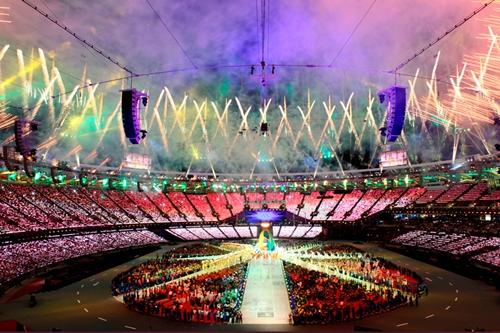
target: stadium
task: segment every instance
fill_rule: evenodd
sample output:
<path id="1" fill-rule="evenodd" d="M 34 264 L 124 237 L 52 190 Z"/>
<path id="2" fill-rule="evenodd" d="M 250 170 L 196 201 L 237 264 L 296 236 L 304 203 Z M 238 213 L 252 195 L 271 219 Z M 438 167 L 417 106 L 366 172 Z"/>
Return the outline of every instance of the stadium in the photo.
<path id="1" fill-rule="evenodd" d="M 55 0 L 1 0 L 0 9 L 0 331 L 500 331 L 500 153 L 500 2 L 493 0 L 285 0 L 122 0 L 83 1 Z"/>

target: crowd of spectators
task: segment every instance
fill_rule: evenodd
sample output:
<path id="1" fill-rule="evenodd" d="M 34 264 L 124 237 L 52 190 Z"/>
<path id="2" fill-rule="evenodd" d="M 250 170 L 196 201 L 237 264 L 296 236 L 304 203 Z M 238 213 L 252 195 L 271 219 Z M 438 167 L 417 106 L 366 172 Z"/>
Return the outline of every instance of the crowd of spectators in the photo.
<path id="1" fill-rule="evenodd" d="M 152 232 L 146 231 L 125 231 L 123 232 L 117 232 L 90 234 L 40 240 L 10 244 L 0 246 L 0 286 L 6 282 L 15 278 L 44 267 L 70 259 L 86 255 L 117 249 L 163 242 L 164 240 Z"/>
<path id="2" fill-rule="evenodd" d="M 500 248 L 497 249 L 492 251 L 485 252 L 481 254 L 474 256 L 473 259 L 478 261 L 481 262 L 492 265 L 496 267 L 500 268 Z"/>
<path id="3" fill-rule="evenodd" d="M 286 283 L 288 289 L 294 324 L 324 324 L 359 319 L 374 314 L 389 310 L 406 303 L 418 303 L 418 294 L 412 295 L 404 294 L 400 291 L 387 289 L 375 290 L 368 290 L 362 285 L 352 281 L 342 280 L 334 276 L 329 276 L 324 273 L 307 269 L 287 262 L 284 267 Z"/>
<path id="4" fill-rule="evenodd" d="M 342 220 L 355 221 L 383 210 L 388 206 L 403 207 L 414 204 L 434 204 L 451 205 L 464 202 L 473 205 L 478 204 L 483 205 L 498 201 L 497 190 L 489 193 L 486 183 L 480 183 L 473 186 L 466 184 L 458 184 L 446 189 L 427 189 L 423 187 L 408 188 L 356 190 L 343 194 L 338 194 L 328 191 L 324 195 L 317 191 L 307 194 L 298 192 L 278 193 L 225 193 L 187 194 L 180 192 L 159 193 L 153 192 L 138 192 L 62 186 L 48 186 L 11 183 L 0 183 L 0 204 L 3 208 L 0 212 L 0 233 L 6 233 L 117 224 L 172 222 L 215 221 L 223 221 L 240 213 L 244 208 L 246 198 L 253 201 L 251 208 L 257 209 L 262 208 L 257 200 L 285 198 L 287 210 L 304 218 L 316 221 L 329 220 L 338 221 Z M 226 239 L 226 234 L 214 229 L 218 236 Z M 271 206 L 278 208 L 282 205 L 277 202 Z M 211 237 L 192 237 L 206 239 Z"/>
<path id="5" fill-rule="evenodd" d="M 345 219 L 347 221 L 355 221 L 361 218 L 369 209 L 376 204 L 383 195 L 385 191 L 380 189 L 370 189 L 365 192 L 363 196 L 353 208 L 350 213 Z"/>
<path id="6" fill-rule="evenodd" d="M 360 199 L 363 196 L 364 192 L 360 190 L 353 190 L 353 191 L 344 195 L 342 199 L 338 204 L 333 214 L 328 220 L 333 220 L 337 221 L 342 220 L 345 218 L 346 213 L 353 209 Z"/>
<path id="7" fill-rule="evenodd" d="M 450 233 L 439 231 L 414 230 L 400 235 L 392 240 L 393 243 L 412 247 L 417 247 L 429 250 L 456 256 L 463 256 L 474 255 L 474 259 L 488 263 L 495 266 L 500 267 L 500 237 L 492 236 L 475 236 L 462 233 Z"/>
<path id="8" fill-rule="evenodd" d="M 239 264 L 216 272 L 204 274 L 192 278 L 172 282 L 148 289 L 143 292 L 134 292 L 124 295 L 124 301 L 128 308 L 147 314 L 186 322 L 209 323 L 241 323 L 242 317 L 240 310 L 242 302 L 247 270 L 247 264 Z"/>

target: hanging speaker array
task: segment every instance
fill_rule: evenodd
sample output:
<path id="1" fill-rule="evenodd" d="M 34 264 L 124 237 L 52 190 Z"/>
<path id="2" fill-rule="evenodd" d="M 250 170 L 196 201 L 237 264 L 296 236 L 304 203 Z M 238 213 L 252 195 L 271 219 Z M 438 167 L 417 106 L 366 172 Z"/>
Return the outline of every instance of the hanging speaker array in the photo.
<path id="1" fill-rule="evenodd" d="M 380 129 L 383 136 L 386 136 L 388 142 L 395 142 L 402 132 L 404 124 L 406 107 L 406 88 L 397 86 L 392 86 L 378 93 L 380 103 L 387 104 L 386 126 Z"/>
<path id="2" fill-rule="evenodd" d="M 140 112 L 141 110 L 141 101 L 144 106 L 148 105 L 147 104 L 148 96 L 144 93 L 133 88 L 132 89 L 124 90 L 122 92 L 122 118 L 125 135 L 129 140 L 133 144 L 139 144 L 141 140 L 146 137 L 147 131 L 142 129 L 141 128 Z"/>

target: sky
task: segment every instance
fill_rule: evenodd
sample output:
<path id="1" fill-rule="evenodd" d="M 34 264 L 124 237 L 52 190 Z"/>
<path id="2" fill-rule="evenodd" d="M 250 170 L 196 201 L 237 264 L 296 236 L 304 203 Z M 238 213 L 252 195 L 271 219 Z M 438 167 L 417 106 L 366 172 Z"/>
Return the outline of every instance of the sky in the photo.
<path id="1" fill-rule="evenodd" d="M 238 97 L 246 107 L 253 106 L 251 127 L 258 125 L 261 116 L 258 111 L 262 91 L 260 63 L 262 59 L 262 4 L 265 4 L 264 60 L 268 65 L 266 69 L 267 88 L 264 96 L 273 99 L 269 112 L 270 119 L 277 119 L 272 125 L 276 132 L 280 115 L 278 102 L 286 98 L 291 105 L 306 105 L 308 90 L 319 106 L 331 96 L 338 111 L 354 91 L 354 118 L 363 119 L 368 95 L 394 83 L 394 76 L 387 73 L 476 9 L 484 2 L 467 0 L 256 0 L 89 0 L 85 1 L 29 0 L 36 6 L 96 47 L 137 74 L 144 74 L 161 71 L 179 71 L 172 73 L 134 78 L 133 87 L 148 91 L 154 104 L 165 86 L 179 104 L 185 94 L 189 97 L 188 120 L 197 119 L 191 99 L 214 101 L 222 108 L 226 100 L 231 99 L 231 114 L 240 116 L 234 98 Z M 0 24 L 0 47 L 11 45 L 0 63 L 1 79 L 16 76 L 19 70 L 16 50 L 22 50 L 25 64 L 37 60 L 40 48 L 44 52 L 49 69 L 54 64 L 59 70 L 65 87 L 56 91 L 71 91 L 76 85 L 124 77 L 127 73 L 74 38 L 21 1 L 3 0 L 0 4 L 11 23 Z M 422 76 L 430 75 L 439 51 L 439 66 L 435 75 L 446 80 L 461 67 L 466 55 L 484 52 L 486 41 L 478 37 L 487 32 L 485 21 L 500 9 L 495 3 L 400 70 L 402 74 L 414 74 L 418 68 Z M 95 116 L 100 118 L 93 131 L 101 130 L 119 100 L 121 88 L 130 85 L 130 80 L 99 85 L 96 95 L 102 99 L 102 111 Z M 140 150 L 129 146 L 112 157 L 116 163 L 127 150 L 155 154 L 154 162 L 167 168 L 186 169 L 191 158 L 177 158 L 173 152 L 165 153 L 176 163 L 170 164 L 159 158 L 165 148 L 155 131 L 147 148 Z M 268 143 L 253 139 L 252 150 L 241 149 L 240 163 L 229 168 L 251 170 L 254 155 L 266 152 Z M 82 155 L 90 153 L 93 148 L 88 137 L 74 138 L 54 148 L 49 155 L 57 159 L 76 144 L 83 143 Z M 8 103 L 13 106 L 22 104 L 22 86 L 17 81 L 7 88 Z M 116 143 L 106 137 L 105 142 L 109 142 L 108 151 L 101 151 L 92 163 L 100 162 L 107 154 L 114 155 Z M 175 135 L 168 140 L 183 154 L 194 150 L 185 142 L 176 142 Z M 312 126 L 312 133 L 321 132 L 325 114 L 321 111 L 313 111 L 321 114 Z M 295 108 L 289 120 L 300 128 L 302 117 Z M 227 145 L 228 140 L 212 140 L 210 148 L 214 151 Z M 34 87 L 43 80 L 38 68 L 34 73 Z M 306 162 L 285 167 L 286 171 L 303 168 Z M 287 156 L 282 152 L 282 161 L 296 159 L 298 155 Z M 399 83 L 407 86 L 407 76 L 397 77 Z M 306 152 L 315 160 L 314 150 L 309 147 Z M 313 65 L 319 68 L 296 67 L 288 65 Z M 45 136 L 53 134 L 55 125 L 51 125 Z M 417 90 L 424 95 L 426 87 L 423 83 Z M 82 123 L 76 129 L 83 131 L 86 125 Z M 260 166 L 273 172 L 274 166 Z M 215 155 L 228 153 L 221 148 Z M 256 75 L 249 75 L 253 64 Z M 29 104 L 37 103 L 32 94 Z M 218 168 L 222 170 L 225 162 L 221 160 Z M 232 125 L 237 131 L 239 119 Z M 83 112 L 75 109 L 73 117 Z M 271 66 L 275 64 L 275 73 L 271 74 Z"/>

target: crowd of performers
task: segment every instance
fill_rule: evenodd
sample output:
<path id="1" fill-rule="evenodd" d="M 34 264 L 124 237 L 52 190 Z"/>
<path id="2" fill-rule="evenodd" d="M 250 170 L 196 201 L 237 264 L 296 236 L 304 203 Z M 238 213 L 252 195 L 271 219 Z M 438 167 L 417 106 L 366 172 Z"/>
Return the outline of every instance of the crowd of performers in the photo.
<path id="1" fill-rule="evenodd" d="M 140 292 L 134 292 L 124 295 L 124 302 L 130 309 L 151 315 L 187 322 L 210 323 L 238 323 L 242 321 L 241 307 L 245 285 L 247 269 L 247 263 L 226 268 L 219 271 L 200 275 L 195 277 L 153 287 Z"/>
<path id="2" fill-rule="evenodd" d="M 416 273 L 406 268 L 398 266 L 382 258 L 378 258 L 351 246 L 345 245 L 328 245 L 321 248 L 320 254 L 330 254 L 331 259 L 309 259 L 309 262 L 320 265 L 337 269 L 341 274 L 345 274 L 352 278 L 358 279 L 379 285 L 389 287 L 406 292 L 416 293 L 422 280 Z M 315 252 L 312 248 L 308 253 Z"/>
<path id="3" fill-rule="evenodd" d="M 417 275 L 407 269 L 401 268 L 380 258 L 373 258 L 366 253 L 352 247 L 344 246 L 328 246 L 321 249 L 320 254 L 330 253 L 336 255 L 336 259 L 317 260 L 309 259 L 308 263 L 335 266 L 342 275 L 328 274 L 320 270 L 313 270 L 289 263 L 284 264 L 286 283 L 288 288 L 293 320 L 293 324 L 324 324 L 359 319 L 374 314 L 390 310 L 405 304 L 418 304 L 418 287 L 422 281 Z"/>
<path id="4" fill-rule="evenodd" d="M 294 256 L 301 264 L 293 264 L 285 259 L 284 272 L 292 312 L 290 320 L 295 324 L 324 324 L 358 319 L 370 315 L 386 311 L 405 304 L 418 304 L 419 291 L 423 280 L 412 271 L 397 266 L 381 258 L 376 258 L 354 247 L 343 245 L 317 245 L 313 246 L 294 247 Z M 220 248 L 200 245 L 175 249 L 119 275 L 112 282 L 113 293 L 123 295 L 123 300 L 129 309 L 151 315 L 186 322 L 209 323 L 242 323 L 241 307 L 247 274 L 247 264 L 240 260 L 238 264 L 231 263 L 215 272 L 211 269 L 205 272 L 199 253 L 200 250 L 205 257 L 220 254 Z M 279 259 L 277 251 L 256 251 L 254 258 L 273 260 Z"/>
<path id="5" fill-rule="evenodd" d="M 184 246 L 178 247 L 164 254 L 160 257 L 158 256 L 154 259 L 149 260 L 127 271 L 120 274 L 113 279 L 111 288 L 113 295 L 121 294 L 161 284 L 201 270 L 202 266 L 201 260 L 193 260 L 189 258 L 197 258 L 201 256 L 214 256 L 228 253 L 217 247 L 206 244 L 197 244 L 197 246 Z"/>

